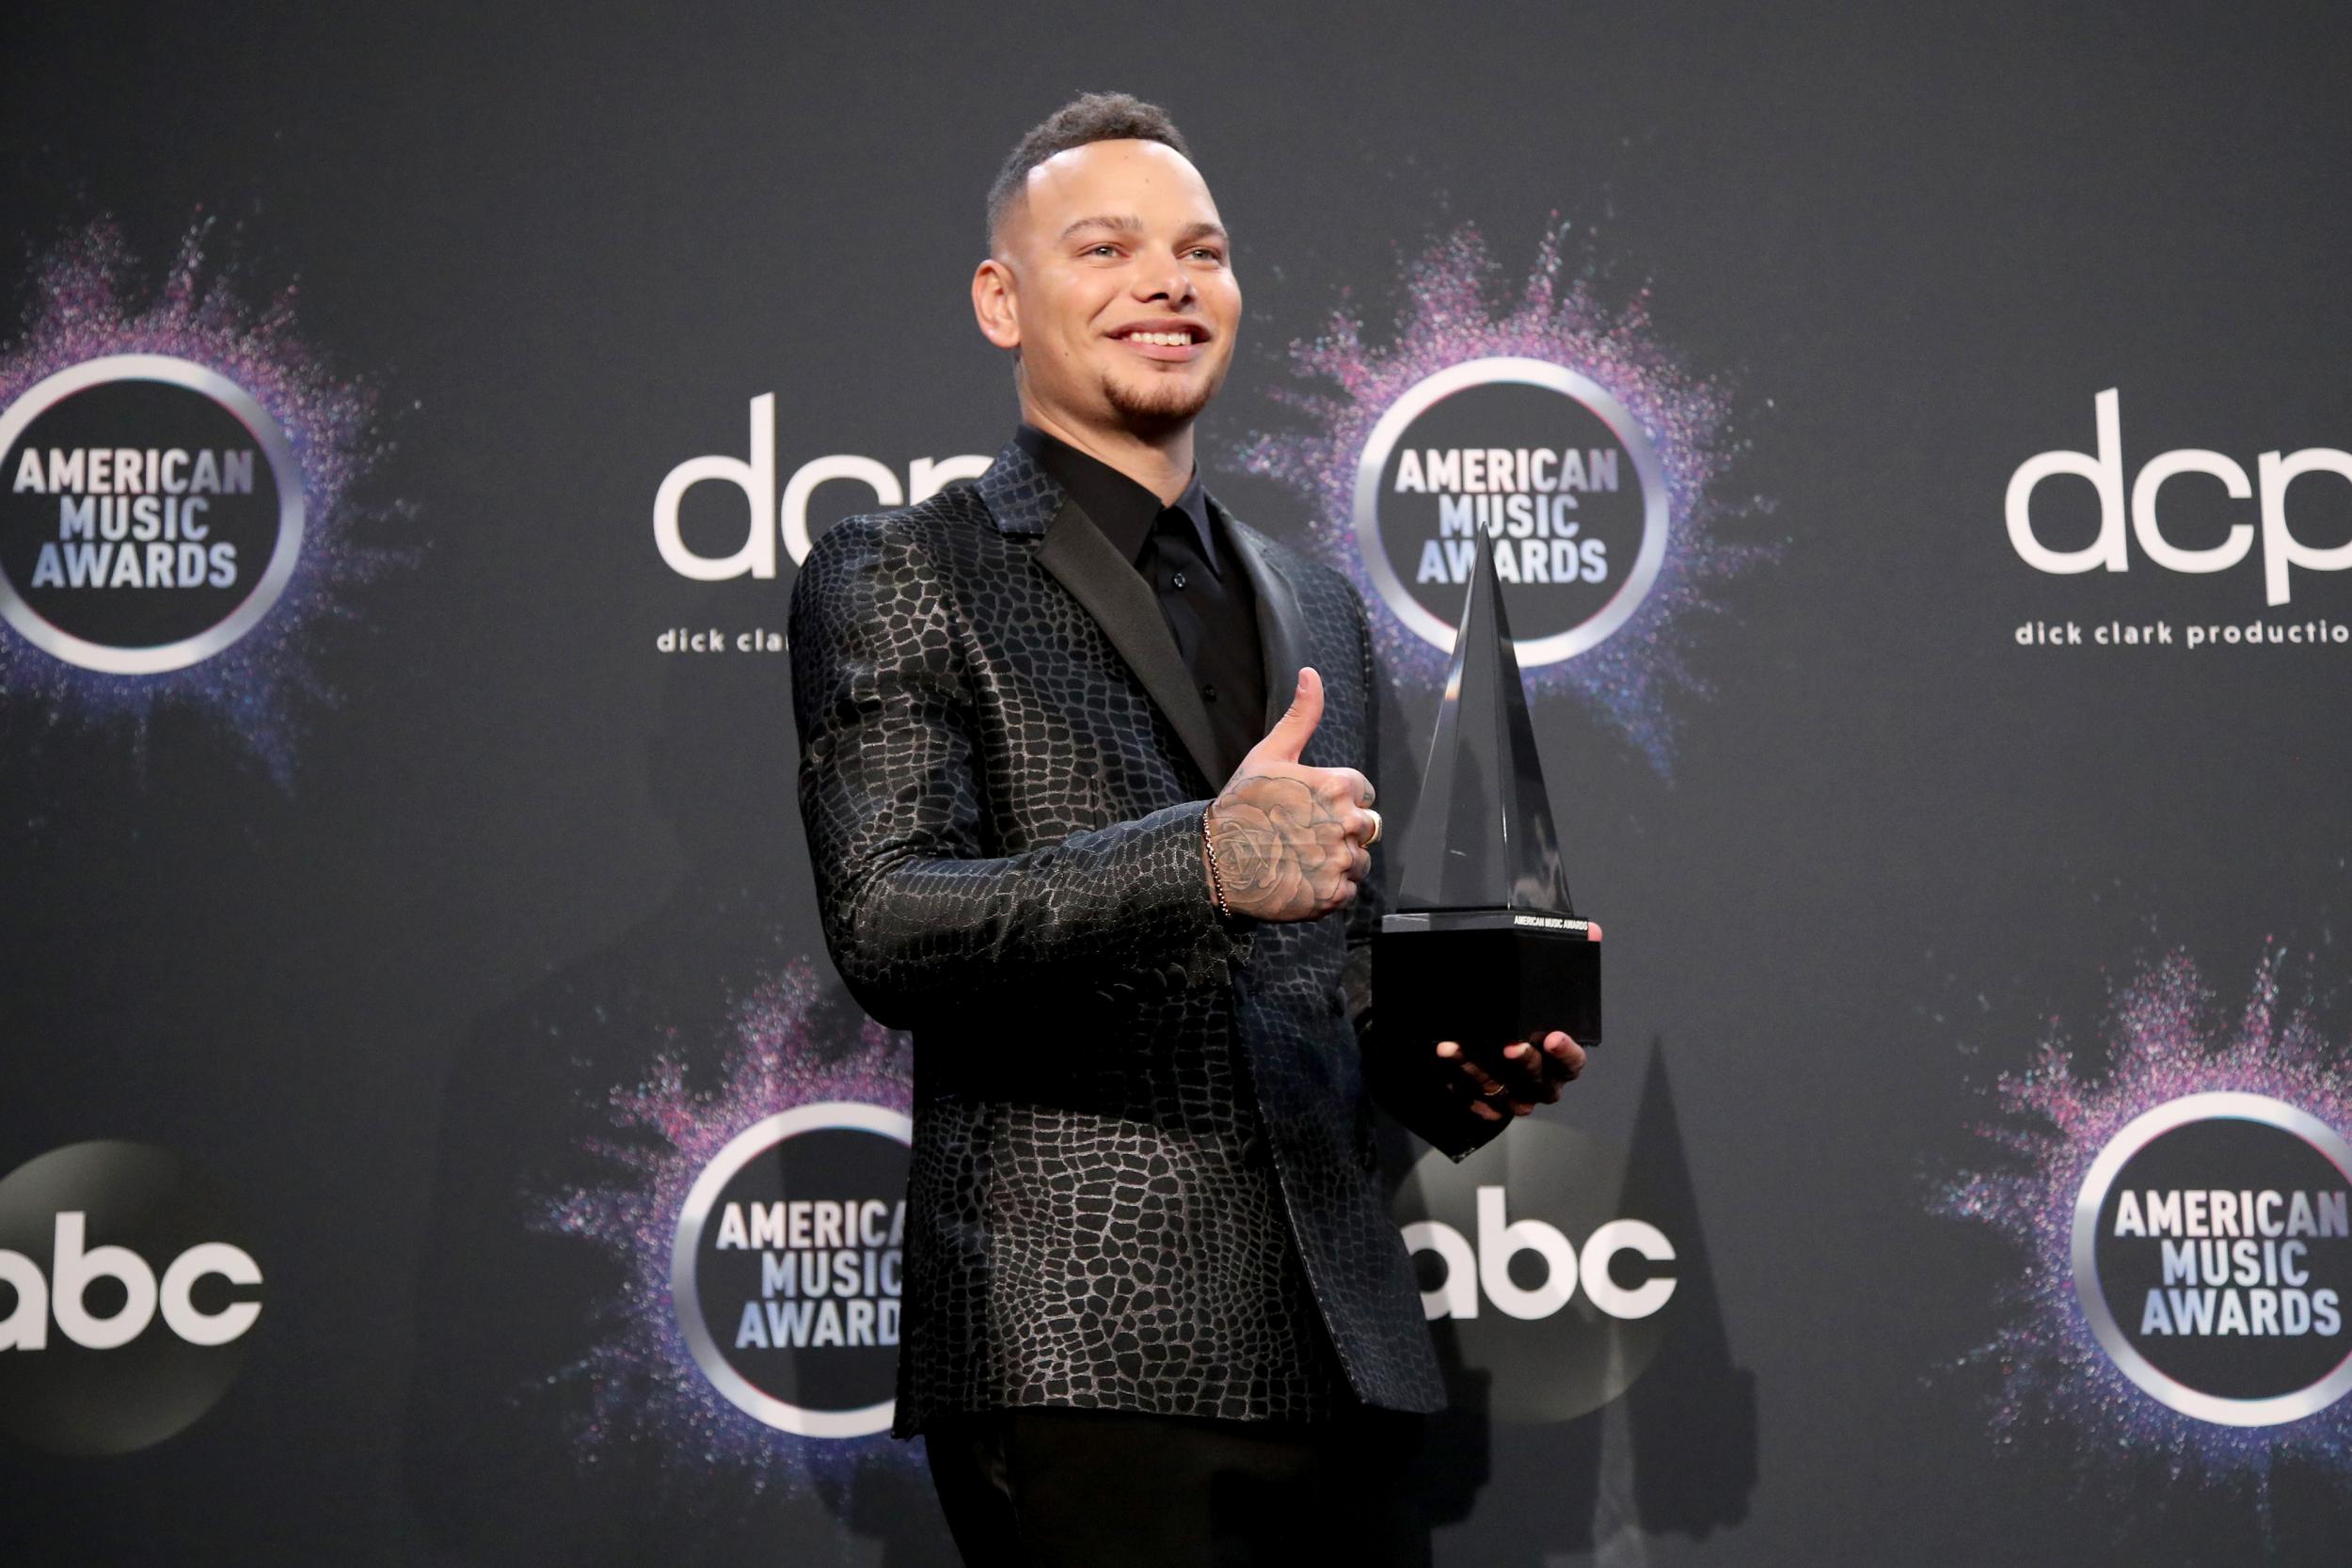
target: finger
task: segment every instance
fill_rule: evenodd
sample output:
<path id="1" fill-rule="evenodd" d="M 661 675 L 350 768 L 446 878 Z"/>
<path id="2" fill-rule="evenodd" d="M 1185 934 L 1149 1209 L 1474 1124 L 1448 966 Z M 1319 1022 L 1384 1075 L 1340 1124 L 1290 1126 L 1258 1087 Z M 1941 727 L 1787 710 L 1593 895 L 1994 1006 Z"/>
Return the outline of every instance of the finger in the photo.
<path id="1" fill-rule="evenodd" d="M 1450 1039 L 1438 1042 L 1436 1053 L 1441 1059 L 1457 1064 L 1468 1078 L 1482 1087 L 1482 1093 L 1500 1094 L 1502 1085 L 1464 1053 L 1459 1044 Z"/>
<path id="2" fill-rule="evenodd" d="M 1504 1116 L 1490 1103 L 1483 1100 L 1475 1100 L 1470 1102 L 1470 1110 L 1483 1119 L 1490 1122 L 1502 1120 Z"/>
<path id="3" fill-rule="evenodd" d="M 1350 809 L 1341 817 L 1343 832 L 1353 845 L 1368 848 L 1375 837 L 1379 820 L 1378 814 L 1368 810 Z"/>
<path id="4" fill-rule="evenodd" d="M 1320 722 L 1325 700 L 1319 673 L 1311 667 L 1301 668 L 1296 688 L 1288 708 L 1254 751 L 1273 759 L 1296 765 L 1305 746 Z"/>
<path id="5" fill-rule="evenodd" d="M 1587 1057 L 1586 1051 L 1564 1031 L 1552 1031 L 1545 1037 L 1545 1049 L 1549 1057 L 1565 1070 L 1564 1077 L 1572 1079 L 1583 1069 Z"/>
<path id="6" fill-rule="evenodd" d="M 1356 768 L 1343 767 L 1318 769 L 1323 776 L 1320 783 L 1335 800 L 1352 807 L 1370 807 L 1376 794 L 1367 777 Z"/>
<path id="7" fill-rule="evenodd" d="M 1465 1054 L 1459 1064 L 1465 1075 L 1474 1085 L 1481 1098 L 1499 1099 L 1506 1092 L 1503 1085 Z"/>
<path id="8" fill-rule="evenodd" d="M 1370 876 L 1370 854 L 1367 848 L 1359 844 L 1354 847 L 1351 861 L 1350 877 L 1359 884 L 1368 880 Z"/>
<path id="9" fill-rule="evenodd" d="M 1502 1055 L 1521 1071 L 1532 1085 L 1539 1086 L 1545 1081 L 1549 1058 L 1538 1052 L 1529 1042 L 1521 1041 L 1505 1047 Z"/>
<path id="10" fill-rule="evenodd" d="M 1464 1073 L 1474 1081 L 1487 1082 L 1485 1073 L 1465 1056 L 1459 1044 L 1451 1040 L 1438 1042 L 1437 1054 L 1443 1060 L 1455 1064 Z"/>

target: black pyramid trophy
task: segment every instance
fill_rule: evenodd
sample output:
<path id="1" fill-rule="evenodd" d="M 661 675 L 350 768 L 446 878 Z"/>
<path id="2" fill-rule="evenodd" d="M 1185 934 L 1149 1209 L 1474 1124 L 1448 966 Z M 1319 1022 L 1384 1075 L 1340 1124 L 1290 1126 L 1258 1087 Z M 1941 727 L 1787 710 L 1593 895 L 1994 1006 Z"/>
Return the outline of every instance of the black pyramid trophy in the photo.
<path id="1" fill-rule="evenodd" d="M 1386 917 L 1375 945 L 1375 990 L 1382 1050 L 1422 1057 L 1437 1039 L 1457 1040 L 1470 1058 L 1492 1070 L 1502 1067 L 1502 1048 L 1561 1028 L 1586 1048 L 1601 1041 L 1600 930 L 1574 911 L 1487 533 L 1482 528 L 1421 795 L 1403 849 L 1403 873 L 1394 912 Z"/>

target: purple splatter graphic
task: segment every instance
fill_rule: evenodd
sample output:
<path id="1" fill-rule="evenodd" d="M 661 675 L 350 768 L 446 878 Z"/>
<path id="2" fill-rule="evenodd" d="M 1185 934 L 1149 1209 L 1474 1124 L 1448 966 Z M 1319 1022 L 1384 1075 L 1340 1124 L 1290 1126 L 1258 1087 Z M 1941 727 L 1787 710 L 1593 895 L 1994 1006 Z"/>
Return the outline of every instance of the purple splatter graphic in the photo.
<path id="1" fill-rule="evenodd" d="M 1359 316 L 1343 306 L 1319 338 L 1292 343 L 1287 356 L 1302 384 L 1276 388 L 1270 395 L 1307 415 L 1318 428 L 1310 433 L 1255 436 L 1238 455 L 1245 469 L 1282 481 L 1304 495 L 1316 510 L 1309 532 L 1311 548 L 1351 577 L 1369 607 L 1383 656 L 1397 674 L 1433 688 L 1444 678 L 1450 657 L 1388 612 L 1365 568 L 1352 524 L 1358 466 L 1375 423 L 1406 390 L 1451 366 L 1487 356 L 1524 356 L 1573 369 L 1614 398 L 1644 429 L 1665 474 L 1672 521 L 1661 573 L 1629 621 L 1600 643 L 1571 657 L 1522 671 L 1533 690 L 1565 689 L 1582 697 L 1643 752 L 1661 774 L 1670 771 L 1677 725 L 1667 702 L 1675 693 L 1711 694 L 1688 662 L 1690 629 L 1698 613 L 1721 610 L 1713 594 L 1725 579 L 1772 556 L 1773 546 L 1728 542 L 1719 532 L 1732 517 L 1771 510 L 1761 497 L 1729 508 L 1714 493 L 1745 442 L 1732 437 L 1732 403 L 1721 385 L 1694 377 L 1651 341 L 1644 290 L 1620 310 L 1600 304 L 1587 280 L 1563 277 L 1562 229 L 1547 233 L 1518 303 L 1498 312 L 1485 299 L 1497 269 L 1476 227 L 1467 225 L 1433 246 L 1404 272 L 1404 305 L 1391 346 L 1367 344 Z"/>
<path id="2" fill-rule="evenodd" d="M 2113 998 L 2106 1074 L 2095 1079 L 2080 1071 L 2060 1023 L 2052 1021 L 2030 1068 L 1999 1076 L 1992 1087 L 2004 1117 L 1975 1129 L 1981 1141 L 2008 1155 L 2000 1171 L 1973 1172 L 1940 1186 L 1930 1206 L 1936 1213 L 1990 1226 L 2026 1256 L 2026 1273 L 2000 1296 L 2009 1320 L 1994 1338 L 1965 1355 L 1960 1365 L 1994 1369 L 2000 1380 L 1989 1422 L 1995 1442 L 2009 1444 L 2024 1427 L 2053 1424 L 2079 1433 L 2082 1462 L 2127 1482 L 2132 1469 L 2153 1458 L 2175 1480 L 2251 1488 L 2266 1529 L 2271 1471 L 2283 1459 L 2306 1463 L 2341 1483 L 2352 1480 L 2352 1400 L 2342 1400 L 2299 1420 L 2259 1428 L 2216 1424 L 2173 1410 L 2130 1382 L 2095 1339 L 2076 1294 L 2071 1253 L 2076 1201 L 2091 1164 L 2127 1123 L 2158 1106 L 2192 1094 L 2239 1090 L 2297 1106 L 2338 1130 L 2352 1128 L 2352 1079 L 2343 1048 L 2324 1042 L 2307 1004 L 2281 1012 L 2281 953 L 2273 950 L 2258 965 L 2250 997 L 2236 1014 L 2222 1013 L 2185 953 L 2176 951 L 2135 975 Z"/>
<path id="3" fill-rule="evenodd" d="M 205 366 L 243 388 L 284 430 L 303 477 L 306 515 L 300 556 L 279 599 L 259 625 L 219 654 L 180 670 L 150 674 L 110 674 L 65 662 L 0 627 L 0 694 L 32 704 L 55 721 L 71 718 L 129 727 L 135 754 L 145 757 L 149 721 L 160 706 L 178 704 L 211 711 L 231 728 L 282 789 L 291 789 L 294 765 L 294 695 L 330 705 L 338 697 L 310 666 L 311 648 L 324 623 L 354 617 L 351 591 L 415 552 L 362 546 L 352 535 L 363 519 L 406 514 L 398 503 L 358 509 L 349 494 L 390 449 L 375 429 L 373 391 L 358 381 L 338 377 L 295 331 L 294 285 L 259 309 L 246 304 L 235 291 L 236 264 L 206 265 L 211 219 L 193 226 L 151 300 L 137 302 L 135 260 L 117 226 L 103 218 L 65 238 L 37 262 L 21 337 L 0 352 L 0 407 L 7 407 L 49 375 L 103 356 L 165 355 Z"/>
<path id="4" fill-rule="evenodd" d="M 620 1263 L 626 1283 L 596 1313 L 600 1338 L 584 1357 L 552 1375 L 551 1382 L 585 1380 L 589 1413 L 573 1435 L 585 1463 L 616 1441 L 653 1449 L 682 1478 L 723 1472 L 726 1485 L 838 1486 L 869 1464 L 919 1464 L 920 1448 L 882 1435 L 851 1439 L 809 1438 L 773 1429 L 730 1402 L 699 1370 L 673 1307 L 670 1270 L 674 1244 L 686 1197 L 707 1164 L 741 1132 L 773 1115 L 801 1105 L 848 1101 L 906 1112 L 912 1107 L 910 1037 L 865 1020 L 853 1046 L 819 1040 L 814 1018 L 821 990 L 810 966 L 799 960 L 759 985 L 732 1009 L 734 1037 L 715 1089 L 697 1091 L 675 1056 L 657 1056 L 644 1082 L 611 1091 L 608 1117 L 617 1136 L 590 1142 L 585 1151 L 625 1173 L 613 1182 L 567 1190 L 540 1206 L 539 1227 L 592 1242 Z"/>

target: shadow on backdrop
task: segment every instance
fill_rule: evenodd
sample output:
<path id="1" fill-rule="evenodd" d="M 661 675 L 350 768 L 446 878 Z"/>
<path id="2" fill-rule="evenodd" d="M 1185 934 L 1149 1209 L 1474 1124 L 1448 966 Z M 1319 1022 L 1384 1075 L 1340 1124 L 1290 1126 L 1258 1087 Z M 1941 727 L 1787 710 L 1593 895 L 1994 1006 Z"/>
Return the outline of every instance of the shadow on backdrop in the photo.
<path id="1" fill-rule="evenodd" d="M 627 1331 L 628 1265 L 612 1251 L 546 1224 L 565 1192 L 640 1180 L 626 1158 L 664 1152 L 659 1134 L 615 1126 L 608 1097 L 648 1081 L 660 1055 L 680 1064 L 688 1091 L 715 1090 L 738 1034 L 737 1003 L 796 959 L 823 958 L 789 945 L 788 930 L 818 943 L 793 787 L 795 749 L 781 658 L 679 656 L 669 671 L 648 766 L 653 802 L 684 847 L 688 868 L 662 905 L 608 946 L 561 965 L 516 999 L 477 1021 L 449 1076 L 424 1255 L 404 1453 L 405 1491 L 445 1563 L 491 1567 L 803 1563 L 835 1555 L 906 1568 L 956 1562 L 916 1446 L 877 1436 L 831 1446 L 825 1462 L 805 1469 L 744 1464 L 743 1445 L 799 1443 L 724 1406 L 719 1434 L 684 1421 L 639 1422 L 667 1380 L 700 1379 L 699 1370 L 644 1355 L 590 1358 Z M 804 1032 L 820 1052 L 851 1052 L 866 1038 L 864 1017 L 829 978 L 816 985 Z M 654 1214 L 637 1241 L 667 1257 L 675 1215 Z M 636 1310 L 669 1312 L 667 1289 Z"/>
<path id="2" fill-rule="evenodd" d="M 1622 1212 L 1656 1224 L 1676 1245 L 1673 1326 L 1651 1362 L 1620 1398 L 1572 1420 L 1537 1426 L 1500 1420 L 1492 1415 L 1494 1371 L 1466 1365 L 1451 1324 L 1440 1320 L 1435 1335 L 1451 1398 L 1449 1411 L 1431 1419 L 1416 1482 L 1432 1527 L 1463 1526 L 1474 1550 L 1508 1543 L 1516 1560 L 1544 1563 L 1555 1553 L 1592 1553 L 1598 1563 L 1645 1562 L 1644 1538 L 1673 1533 L 1697 1539 L 1743 1520 L 1758 1473 L 1755 1374 L 1734 1364 L 1674 1101 L 1662 1038 L 1653 1040 L 1620 1189 Z M 1422 1148 L 1392 1123 L 1385 1127 L 1384 1167 L 1400 1186 Z M 1515 1472 L 1539 1474 L 1540 1487 L 1522 1487 Z"/>

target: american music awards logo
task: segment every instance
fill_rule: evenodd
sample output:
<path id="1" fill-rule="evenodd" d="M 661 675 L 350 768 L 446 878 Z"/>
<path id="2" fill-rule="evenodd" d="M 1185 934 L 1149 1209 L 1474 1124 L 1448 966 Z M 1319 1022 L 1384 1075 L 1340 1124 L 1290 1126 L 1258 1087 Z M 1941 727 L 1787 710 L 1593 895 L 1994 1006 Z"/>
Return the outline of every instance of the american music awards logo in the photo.
<path id="1" fill-rule="evenodd" d="M 66 238 L 38 264 L 25 333 L 0 353 L 0 696 L 42 705 L 56 717 L 120 721 L 139 733 L 159 705 L 195 705 L 234 730 L 282 786 L 292 781 L 294 694 L 326 690 L 313 664 L 318 630 L 352 613 L 351 590 L 402 556 L 358 543 L 352 490 L 389 450 L 375 429 L 373 394 L 363 383 L 336 375 L 294 329 L 291 291 L 260 308 L 237 294 L 232 268 L 207 265 L 208 223 L 193 229 L 151 296 L 141 301 L 135 259 L 119 231 L 103 221 Z"/>
<path id="2" fill-rule="evenodd" d="M 1962 1360 L 1998 1374 L 1991 1424 L 1996 1438 L 2026 1425 L 2074 1429 L 2084 1464 L 2166 1463 L 2175 1475 L 2266 1493 L 2276 1466 L 2291 1460 L 2347 1485 L 2352 1478 L 2352 1072 L 2307 1010 L 2281 1003 L 2282 954 L 2265 956 L 2243 1006 L 2222 1006 L 2181 951 L 2140 971 L 2116 993 L 2105 1052 L 2077 1051 L 2055 1022 L 2031 1064 L 1994 1082 L 2003 1116 L 1977 1130 L 1994 1161 L 1939 1188 L 1934 1212 L 1993 1227 L 2023 1255 L 2024 1277 L 2003 1293 L 2016 1305 L 1995 1336 Z"/>
<path id="3" fill-rule="evenodd" d="M 1406 272 L 1399 325 L 1387 347 L 1370 345 L 1355 314 L 1340 310 L 1320 337 L 1292 343 L 1288 354 L 1300 384 L 1278 389 L 1276 399 L 1308 415 L 1312 430 L 1251 437 L 1239 452 L 1244 468 L 1288 482 L 1313 505 L 1310 545 L 1364 593 L 1385 658 L 1398 674 L 1434 686 L 1445 673 L 1478 531 L 1492 536 L 1519 663 L 1532 689 L 1574 691 L 1609 720 L 1662 771 L 1670 768 L 1677 724 L 1669 700 L 1703 689 L 1687 663 L 1692 622 L 1728 578 L 1772 555 L 1772 546 L 1728 540 L 1724 526 L 1769 503 L 1723 501 L 1720 483 L 1743 449 L 1727 390 L 1692 373 L 1655 341 L 1641 303 L 1607 308 L 1583 280 L 1564 277 L 1560 232 L 1548 233 L 1518 300 L 1499 309 L 1486 301 L 1494 268 L 1479 231 L 1468 226 L 1435 245 Z"/>
<path id="4" fill-rule="evenodd" d="M 911 1132 L 911 1046 L 907 1037 L 861 1018 L 855 1037 L 838 1039 L 819 1019 L 820 988 L 809 964 L 797 961 L 759 980 L 735 1006 L 717 1079 L 705 1083 L 674 1055 L 655 1056 L 642 1080 L 607 1093 L 609 1132 L 584 1148 L 615 1172 L 610 1180 L 537 1196 L 535 1226 L 592 1244 L 620 1265 L 623 1287 L 593 1313 L 603 1331 L 586 1354 L 560 1375 L 586 1384 L 589 1416 L 571 1435 L 585 1462 L 606 1444 L 625 1441 L 674 1458 L 683 1478 L 709 1481 L 713 1464 L 756 1486 L 847 1477 L 866 1465 L 908 1463 L 909 1446 L 890 1441 L 903 1286 L 904 1197 Z"/>

